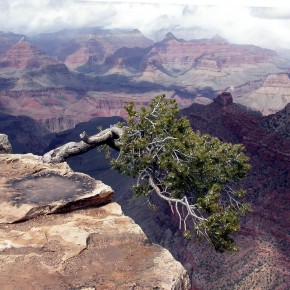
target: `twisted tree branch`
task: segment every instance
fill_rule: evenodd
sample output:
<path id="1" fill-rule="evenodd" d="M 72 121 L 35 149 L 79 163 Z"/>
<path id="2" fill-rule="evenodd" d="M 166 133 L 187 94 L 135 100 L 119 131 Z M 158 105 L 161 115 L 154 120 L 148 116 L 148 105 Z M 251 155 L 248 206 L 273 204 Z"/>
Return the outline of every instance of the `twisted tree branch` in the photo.
<path id="1" fill-rule="evenodd" d="M 77 142 L 71 142 L 67 143 L 44 154 L 42 158 L 44 162 L 51 163 L 57 163 L 64 162 L 68 157 L 82 154 L 96 147 L 106 144 L 115 150 L 119 150 L 119 146 L 114 142 L 121 137 L 123 133 L 123 129 L 117 126 L 113 126 L 104 130 L 97 134 L 90 137 L 84 132 L 80 135 L 81 141 Z"/>

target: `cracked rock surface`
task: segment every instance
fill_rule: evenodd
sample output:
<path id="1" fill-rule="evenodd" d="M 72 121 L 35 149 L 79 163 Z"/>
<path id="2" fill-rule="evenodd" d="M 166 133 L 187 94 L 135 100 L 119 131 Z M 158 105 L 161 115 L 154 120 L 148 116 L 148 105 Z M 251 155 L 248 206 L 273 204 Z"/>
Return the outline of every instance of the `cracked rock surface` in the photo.
<path id="1" fill-rule="evenodd" d="M 0 167 L 0 289 L 48 289 L 190 289 L 189 280 L 186 272 L 182 265 L 174 259 L 168 251 L 157 245 L 151 244 L 139 226 L 123 213 L 120 206 L 116 203 L 108 203 L 112 195 L 111 188 L 83 174 L 74 173 L 66 163 L 51 165 L 43 163 L 39 157 L 30 154 L 26 155 L 8 155 L 1 156 Z M 96 207 L 98 203 L 106 205 Z"/>
<path id="2" fill-rule="evenodd" d="M 84 174 L 73 172 L 66 163 L 56 164 L 52 164 L 43 163 L 40 157 L 30 154 L 23 155 L 17 154 L 4 154 L 0 156 L 0 193 L 0 223 L 11 223 L 26 220 L 40 215 L 64 212 L 89 206 L 94 206 L 106 203 L 110 201 L 114 191 L 108 186 Z"/>

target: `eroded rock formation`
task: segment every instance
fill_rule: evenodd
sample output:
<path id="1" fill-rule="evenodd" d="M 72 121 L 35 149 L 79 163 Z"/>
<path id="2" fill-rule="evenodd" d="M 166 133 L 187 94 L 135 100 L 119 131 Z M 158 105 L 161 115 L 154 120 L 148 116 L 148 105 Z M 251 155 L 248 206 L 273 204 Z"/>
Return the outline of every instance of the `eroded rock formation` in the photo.
<path id="1" fill-rule="evenodd" d="M 95 71 L 98 65 L 103 64 L 108 56 L 112 55 L 117 50 L 124 47 L 131 48 L 137 47 L 142 48 L 152 45 L 152 41 L 144 37 L 141 32 L 137 30 L 127 31 L 121 31 L 115 30 L 109 31 L 103 31 L 92 31 L 91 33 L 87 33 L 81 32 L 75 36 L 74 41 L 80 45 L 77 50 L 73 53 L 67 56 L 65 62 L 70 68 L 80 68 L 88 72 Z"/>
<path id="2" fill-rule="evenodd" d="M 277 52 L 249 45 L 234 45 L 219 37 L 189 41 L 176 38 L 172 33 L 168 33 L 163 40 L 154 44 L 137 30 L 127 31 L 109 31 L 96 28 L 88 28 L 83 30 L 72 30 L 55 33 L 38 35 L 30 39 L 11 34 L 0 35 L 6 42 L 2 49 L 7 49 L 0 57 L 0 112 L 12 115 L 25 115 L 48 125 L 50 131 L 56 132 L 71 128 L 76 124 L 98 116 L 109 116 L 118 115 L 124 117 L 123 105 L 130 99 L 138 99 L 143 102 L 143 96 L 147 94 L 147 101 L 155 95 L 162 93 L 175 97 L 181 106 L 190 105 L 197 96 L 197 103 L 201 98 L 209 100 L 227 88 L 233 92 L 235 101 L 266 114 L 273 113 L 283 108 L 289 101 L 289 79 L 287 74 L 287 62 L 281 58 L 277 62 Z M 88 110 L 88 114 L 83 113 L 83 106 Z M 278 63 L 286 64 L 279 67 Z"/>
<path id="3" fill-rule="evenodd" d="M 0 223 L 12 223 L 30 219 L 37 216 L 63 212 L 79 208 L 107 203 L 111 200 L 113 193 L 112 189 L 101 182 L 96 181 L 88 176 L 80 173 L 74 173 L 65 162 L 58 165 L 52 165 L 42 162 L 40 157 L 30 154 L 25 155 L 13 154 L 0 155 L 1 171 L 1 188 L 2 190 L 0 200 L 1 205 L 0 210 Z"/>
<path id="4" fill-rule="evenodd" d="M 7 67 L 19 69 L 25 69 L 38 68 L 44 65 L 54 64 L 58 63 L 57 62 L 56 58 L 50 57 L 48 56 L 30 43 L 23 37 L 8 50 L 0 60 L 0 67 Z"/>
<path id="5" fill-rule="evenodd" d="M 273 114 L 283 109 L 290 101 L 290 80 L 288 74 L 270 74 L 259 86 L 255 88 L 250 92 L 239 95 L 235 98 L 235 102 L 239 103 L 248 107 L 252 109 L 260 112 L 264 115 L 268 115 Z"/>
<path id="6" fill-rule="evenodd" d="M 8 136 L 4 134 L 0 134 L 0 154 L 5 154 L 12 153 L 12 147 L 8 139 Z"/>

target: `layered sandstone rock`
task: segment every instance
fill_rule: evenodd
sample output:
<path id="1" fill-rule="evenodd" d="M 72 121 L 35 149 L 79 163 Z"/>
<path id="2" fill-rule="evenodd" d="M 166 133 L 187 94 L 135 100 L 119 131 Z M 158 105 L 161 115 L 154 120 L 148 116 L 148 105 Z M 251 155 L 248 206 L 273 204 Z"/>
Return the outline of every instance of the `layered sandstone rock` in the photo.
<path id="1" fill-rule="evenodd" d="M 53 64 L 57 63 L 56 59 L 47 55 L 43 53 L 37 48 L 30 43 L 24 38 L 21 39 L 8 50 L 0 60 L 0 67 L 7 67 L 19 69 L 27 69 L 38 68 L 44 65 Z"/>
<path id="2" fill-rule="evenodd" d="M 271 62 L 271 59 L 277 54 L 273 51 L 253 46 L 241 46 L 230 44 L 224 41 L 214 38 L 210 40 L 202 40 L 186 41 L 181 39 L 177 39 L 172 33 L 168 33 L 163 41 L 156 43 L 144 58 L 143 63 L 144 71 L 149 64 L 153 62 L 157 65 L 161 66 L 170 73 L 173 73 L 178 70 L 183 73 L 187 70 L 194 68 L 199 69 L 219 70 L 225 67 L 232 67 L 246 65 L 257 65 L 261 63 L 267 63 Z"/>
<path id="3" fill-rule="evenodd" d="M 79 48 L 73 53 L 67 56 L 65 63 L 69 66 L 68 67 L 76 69 L 80 67 L 83 70 L 90 72 L 96 70 L 97 66 L 103 64 L 108 56 L 112 55 L 119 49 L 124 47 L 129 48 L 144 48 L 152 45 L 152 41 L 144 37 L 140 31 L 136 30 L 128 31 L 100 30 L 98 31 L 93 31 L 90 33 L 85 33 L 81 32 L 75 36 L 75 42 L 79 44 Z"/>
<path id="4" fill-rule="evenodd" d="M 0 31 L 0 55 L 4 54 L 10 47 L 16 43 L 21 39 L 25 36 L 24 35 L 12 33 L 7 33 Z"/>
<path id="5" fill-rule="evenodd" d="M 40 157 L 30 154 L 25 155 L 11 154 L 0 155 L 1 169 L 4 173 L 1 173 L 1 193 L 0 201 L 1 205 L 0 210 L 0 223 L 12 223 L 30 219 L 37 216 L 68 211 L 89 206 L 94 206 L 106 203 L 111 200 L 113 193 L 112 189 L 101 182 L 98 182 L 87 176 L 79 173 L 75 173 L 64 163 L 56 165 L 52 165 L 42 162 Z"/>
<path id="6" fill-rule="evenodd" d="M 283 109 L 290 101 L 290 80 L 288 74 L 270 74 L 265 80 L 261 86 L 257 88 L 252 91 L 241 96 L 237 96 L 235 99 L 236 102 L 246 106 L 252 109 L 259 111 L 264 115 L 269 115 L 277 112 Z"/>
<path id="7" fill-rule="evenodd" d="M 1 157 L 0 178 L 1 193 L 0 202 L 1 207 L 0 218 L 0 289 L 16 289 L 20 287 L 24 289 L 164 289 L 190 289 L 188 276 L 182 265 L 174 259 L 168 251 L 156 245 L 150 243 L 140 227 L 129 218 L 124 215 L 119 204 L 111 203 L 100 207 L 96 206 L 109 202 L 112 196 L 112 189 L 86 175 L 73 172 L 66 163 L 54 165 L 44 164 L 40 158 L 31 154 L 25 155 L 12 155 L 8 154 Z"/>
<path id="8" fill-rule="evenodd" d="M 94 66 L 100 64 L 104 61 L 105 56 L 105 52 L 100 44 L 95 41 L 91 41 L 87 43 L 81 43 L 79 49 L 72 54 L 67 57 L 65 61 L 65 64 L 70 68 L 75 69 L 84 65 L 86 65 L 89 67 Z"/>
<path id="9" fill-rule="evenodd" d="M 174 95 L 182 107 L 189 105 L 198 97 L 197 102 L 205 98 L 211 99 L 218 93 L 228 88 L 233 92 L 236 102 L 240 102 L 251 108 L 256 108 L 265 114 L 272 113 L 282 108 L 288 100 L 286 75 L 278 80 L 266 80 L 263 91 L 260 85 L 269 73 L 278 73 L 286 71 L 274 65 L 275 52 L 253 46 L 230 44 L 219 38 L 186 41 L 175 37 L 172 33 L 168 33 L 163 41 L 153 44 L 138 31 L 105 31 L 95 28 L 78 31 L 63 31 L 58 33 L 41 35 L 34 39 L 34 43 L 42 44 L 42 48 L 47 47 L 49 53 L 59 56 L 67 62 L 62 63 L 47 55 L 24 39 L 19 41 L 2 56 L 0 86 L 0 112 L 12 115 L 26 115 L 47 125 L 49 131 L 55 132 L 71 128 L 76 124 L 98 116 L 124 115 L 123 105 L 131 99 L 139 99 L 138 102 L 146 102 L 157 93 L 165 93 L 170 97 Z M 82 73 L 70 70 L 66 65 L 74 69 L 79 69 Z M 253 91 L 259 93 L 248 97 Z M 151 96 L 143 99 L 144 93 Z M 283 87 L 277 87 L 281 80 Z"/>
<path id="10" fill-rule="evenodd" d="M 181 107 L 189 106 L 193 100 L 181 97 L 173 91 L 153 91 L 142 93 L 135 93 L 129 94 L 120 92 L 116 93 L 112 92 L 100 92 L 90 91 L 80 97 L 81 94 L 67 89 L 59 88 L 57 89 L 47 89 L 32 91 L 20 91 L 0 92 L 0 120 L 1 118 L 1 111 L 13 116 L 15 120 L 15 126 L 24 127 L 23 124 L 19 125 L 16 123 L 20 121 L 22 115 L 28 116 L 34 120 L 35 125 L 38 125 L 38 134 L 42 135 L 41 130 L 46 133 L 53 132 L 58 132 L 74 128 L 77 123 L 86 122 L 95 117 L 103 117 L 120 116 L 126 119 L 127 115 L 124 106 L 133 100 L 138 104 L 148 104 L 153 97 L 165 92 L 168 98 L 175 98 Z M 10 124 L 0 124 L 2 131 L 8 132 L 9 127 L 13 131 Z M 16 127 L 15 131 L 19 130 Z M 27 120 L 29 122 L 28 127 L 31 122 Z"/>
<path id="11" fill-rule="evenodd" d="M 203 97 L 213 97 L 207 91 L 213 90 L 215 95 L 219 92 L 229 88 L 234 88 L 244 85 L 249 82 L 256 82 L 264 78 L 269 74 L 285 72 L 285 70 L 275 65 L 275 60 L 278 54 L 273 51 L 249 45 L 239 45 L 231 44 L 219 39 L 202 39 L 187 41 L 182 39 L 178 39 L 171 34 L 167 34 L 164 40 L 154 44 L 150 50 L 144 55 L 140 63 L 141 75 L 136 76 L 138 81 L 153 81 L 161 85 L 170 86 L 182 87 L 191 95 L 204 91 Z"/>

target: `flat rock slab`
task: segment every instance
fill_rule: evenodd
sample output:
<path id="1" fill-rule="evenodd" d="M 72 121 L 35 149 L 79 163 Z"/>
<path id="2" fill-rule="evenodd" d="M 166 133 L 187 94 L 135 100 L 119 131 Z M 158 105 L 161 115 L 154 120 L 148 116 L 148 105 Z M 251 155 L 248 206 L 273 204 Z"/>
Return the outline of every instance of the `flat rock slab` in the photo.
<path id="1" fill-rule="evenodd" d="M 0 225 L 0 289 L 41 289 L 160 289 L 190 289 L 188 277 L 185 270 L 181 264 L 175 260 L 169 252 L 163 248 L 154 244 L 150 244 L 140 227 L 129 218 L 124 216 L 119 205 L 114 202 L 100 207 L 88 208 L 63 214 L 40 216 L 22 223 Z"/>
<path id="2" fill-rule="evenodd" d="M 51 164 L 43 163 L 40 157 L 30 154 L 23 155 L 13 154 L 4 154 L 0 156 L 0 223 L 10 223 L 22 221 L 41 215 L 64 212 L 86 207 L 104 204 L 110 201 L 113 195 L 113 190 L 108 186 L 84 174 L 73 172 L 66 163 L 56 164 Z"/>
<path id="3" fill-rule="evenodd" d="M 110 187 L 83 174 L 73 172 L 66 163 L 52 165 L 42 162 L 41 158 L 32 154 L 22 155 L 0 155 L 0 289 L 84 289 L 97 290 L 108 289 L 190 289 L 189 278 L 183 266 L 166 250 L 158 245 L 150 244 L 140 227 L 122 213 L 121 207 L 115 203 L 107 203 L 111 200 L 113 192 Z"/>

